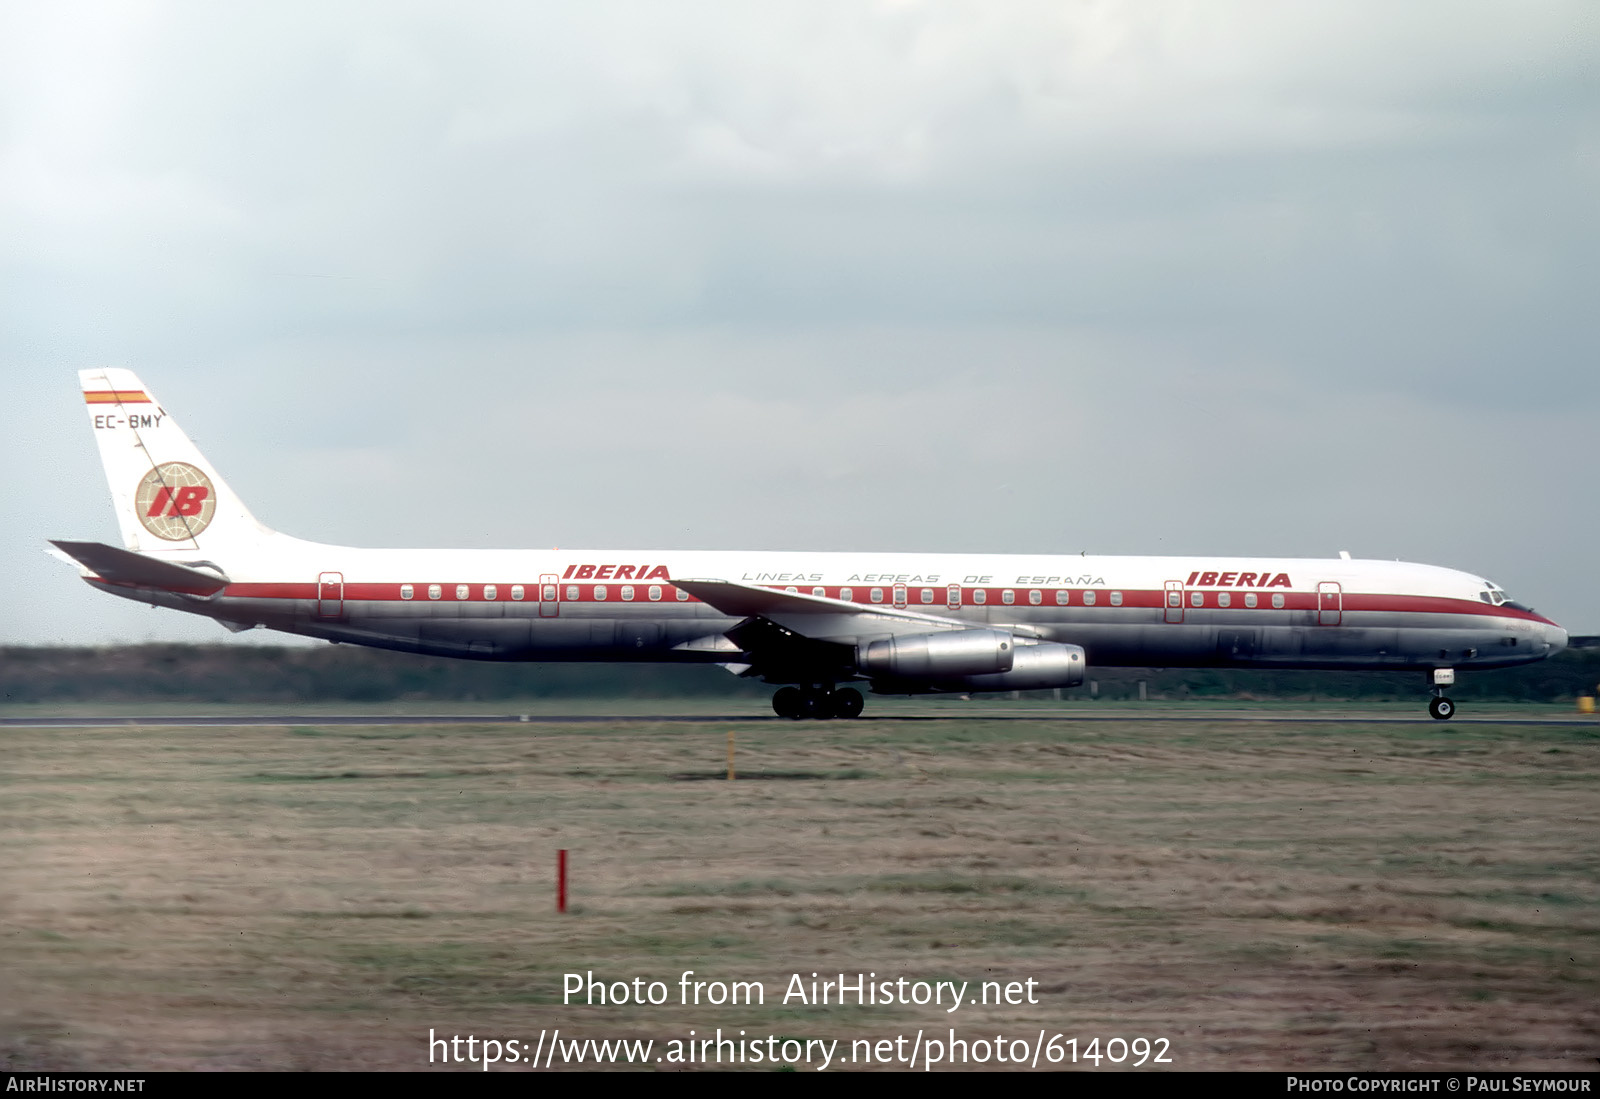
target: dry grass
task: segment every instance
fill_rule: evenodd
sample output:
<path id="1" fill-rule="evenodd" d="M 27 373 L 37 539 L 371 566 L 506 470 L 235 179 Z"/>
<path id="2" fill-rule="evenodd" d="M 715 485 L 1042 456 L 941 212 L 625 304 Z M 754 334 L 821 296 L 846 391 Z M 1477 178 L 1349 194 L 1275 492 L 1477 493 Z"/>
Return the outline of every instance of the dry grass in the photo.
<path id="1" fill-rule="evenodd" d="M 534 1039 L 543 1026 L 571 1036 L 672 1038 L 716 1028 L 851 1040 L 954 1027 L 965 1035 L 1166 1036 L 1177 1068 L 1594 1068 L 1600 1051 L 1600 736 L 1581 728 L 1105 723 L 975 718 L 738 726 L 740 782 L 720 781 L 728 726 L 626 722 L 597 726 L 6 730 L 0 788 L 0 1068 L 425 1068 L 427 1031 Z M 1035 978 L 1044 992 L 1034 1006 L 806 1008 L 778 1003 L 790 973 L 967 980 Z M 564 972 L 675 982 L 688 969 L 703 977 L 765 981 L 765 1007 L 581 1007 L 560 1003 Z M 571 849 L 574 912 L 553 913 L 554 851 Z"/>

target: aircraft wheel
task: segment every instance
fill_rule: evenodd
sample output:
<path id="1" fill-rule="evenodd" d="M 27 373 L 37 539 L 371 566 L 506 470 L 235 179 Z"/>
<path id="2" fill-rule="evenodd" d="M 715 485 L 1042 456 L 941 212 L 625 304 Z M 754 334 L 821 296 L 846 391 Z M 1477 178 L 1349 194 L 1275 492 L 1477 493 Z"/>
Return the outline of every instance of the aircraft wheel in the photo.
<path id="1" fill-rule="evenodd" d="M 1429 704 L 1428 708 L 1432 717 L 1437 720 L 1447 720 L 1452 717 L 1455 711 L 1454 701 L 1446 697 L 1440 696 L 1432 699 Z"/>
<path id="2" fill-rule="evenodd" d="M 860 692 L 853 688 L 846 687 L 835 691 L 830 697 L 830 701 L 834 715 L 844 719 L 853 719 L 860 715 L 864 707 L 864 699 Z"/>
<path id="3" fill-rule="evenodd" d="M 802 716 L 802 695 L 798 688 L 791 686 L 786 686 L 779 689 L 774 695 L 772 701 L 773 710 L 779 717 L 797 719 Z"/>
<path id="4" fill-rule="evenodd" d="M 829 692 L 823 689 L 811 688 L 800 692 L 800 717 L 804 719 L 827 719 L 834 716 Z"/>

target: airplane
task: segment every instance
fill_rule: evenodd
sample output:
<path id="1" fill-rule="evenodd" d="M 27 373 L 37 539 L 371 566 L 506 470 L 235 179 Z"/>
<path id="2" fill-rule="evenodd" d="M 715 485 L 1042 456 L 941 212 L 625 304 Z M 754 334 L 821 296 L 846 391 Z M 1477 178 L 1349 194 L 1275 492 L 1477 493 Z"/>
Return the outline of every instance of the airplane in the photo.
<path id="1" fill-rule="evenodd" d="M 260 524 L 140 378 L 125 368 L 80 371 L 81 386 L 125 546 L 66 540 L 51 543 L 92 587 L 128 599 L 213 618 L 232 631 L 259 628 L 408 652 L 497 661 L 642 661 L 715 664 L 778 686 L 772 709 L 784 718 L 855 718 L 865 705 L 858 683 L 884 694 L 1004 692 L 1079 686 L 1092 666 L 1414 670 L 1427 677 L 1432 718 L 1450 719 L 1456 704 L 1445 694 L 1458 669 L 1500 668 L 1544 659 L 1567 646 L 1567 631 L 1474 574 L 1426 565 L 1339 557 L 1330 559 L 814 552 L 368 549 L 309 543 Z"/>

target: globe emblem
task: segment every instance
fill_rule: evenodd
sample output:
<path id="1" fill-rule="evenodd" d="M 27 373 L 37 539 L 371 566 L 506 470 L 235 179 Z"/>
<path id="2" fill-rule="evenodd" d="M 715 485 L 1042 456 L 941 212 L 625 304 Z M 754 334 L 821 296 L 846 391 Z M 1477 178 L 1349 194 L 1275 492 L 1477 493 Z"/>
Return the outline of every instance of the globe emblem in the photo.
<path id="1" fill-rule="evenodd" d="M 215 513 L 216 501 L 214 486 L 198 468 L 184 462 L 168 462 L 153 468 L 139 481 L 133 505 L 141 522 L 150 533 L 165 540 L 185 540 L 197 536 L 208 527 Z"/>

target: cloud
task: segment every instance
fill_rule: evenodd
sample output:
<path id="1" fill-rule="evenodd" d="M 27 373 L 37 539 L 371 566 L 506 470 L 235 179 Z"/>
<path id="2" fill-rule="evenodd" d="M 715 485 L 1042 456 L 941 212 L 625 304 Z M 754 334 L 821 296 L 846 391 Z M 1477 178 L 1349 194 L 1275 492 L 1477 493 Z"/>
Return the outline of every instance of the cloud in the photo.
<path id="1" fill-rule="evenodd" d="M 287 5 L 65 4 L 10 6 L 0 17 L 0 359 L 32 424 L 57 424 L 58 380 L 93 362 L 139 368 L 270 521 L 312 538 L 373 543 L 618 544 L 1330 552 L 1350 540 L 1449 565 L 1484 553 L 1508 587 L 1535 556 L 1552 593 L 1588 590 L 1577 551 L 1536 546 L 1527 530 L 1592 541 L 1579 444 L 1600 400 L 1589 273 L 1600 239 L 1600 94 L 1589 73 L 1589 5 L 1107 4 L 604 4 L 569 6 Z M 33 548 L 73 516 L 46 489 L 72 468 L 74 498 L 99 499 L 78 423 L 5 443 L 26 487 L 13 529 Z M 14 621 L 18 637 L 55 620 L 48 605 Z M 461 503 L 419 527 L 425 501 Z"/>

